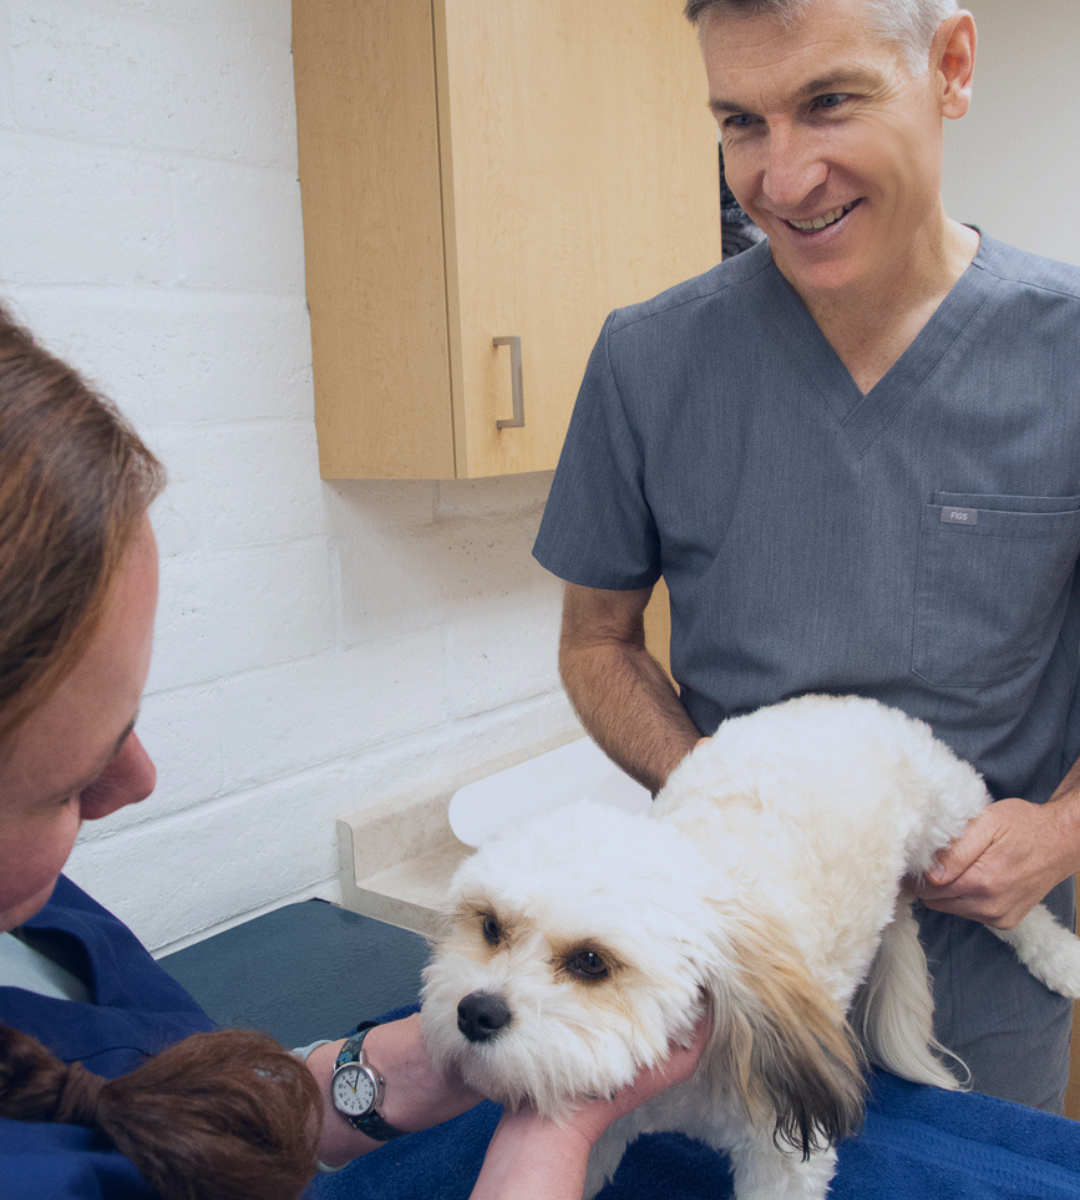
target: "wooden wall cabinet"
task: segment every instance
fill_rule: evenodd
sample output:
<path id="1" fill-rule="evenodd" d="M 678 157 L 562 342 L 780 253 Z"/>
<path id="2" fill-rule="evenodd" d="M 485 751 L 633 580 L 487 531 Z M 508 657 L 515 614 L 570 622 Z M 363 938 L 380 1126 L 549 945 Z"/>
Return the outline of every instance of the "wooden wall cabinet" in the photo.
<path id="1" fill-rule="evenodd" d="M 325 478 L 461 478 L 547 469 L 555 464 L 587 357 L 607 311 L 645 298 L 716 263 L 720 256 L 716 134 L 694 31 L 681 16 L 681 0 L 293 0 L 293 33 L 301 183 L 321 471 Z M 512 345 L 493 345 L 498 338 L 520 338 L 525 426 L 498 427 L 512 418 Z"/>

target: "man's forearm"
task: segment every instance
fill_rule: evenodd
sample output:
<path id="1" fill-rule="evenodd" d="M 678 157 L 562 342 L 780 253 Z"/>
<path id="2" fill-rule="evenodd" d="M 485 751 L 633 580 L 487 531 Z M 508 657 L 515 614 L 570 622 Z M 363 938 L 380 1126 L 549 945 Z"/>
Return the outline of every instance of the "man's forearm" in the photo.
<path id="1" fill-rule="evenodd" d="M 1055 819 L 1055 837 L 1061 857 L 1058 867 L 1058 872 L 1063 880 L 1080 870 L 1080 761 L 1078 759 L 1047 802 L 1047 807 Z"/>
<path id="2" fill-rule="evenodd" d="M 582 723 L 597 743 L 620 767 L 655 794 L 675 767 L 702 736 L 691 720 L 664 670 L 645 648 L 628 641 L 612 640 L 581 644 L 564 644 L 560 654 L 560 669 L 566 690 Z"/>

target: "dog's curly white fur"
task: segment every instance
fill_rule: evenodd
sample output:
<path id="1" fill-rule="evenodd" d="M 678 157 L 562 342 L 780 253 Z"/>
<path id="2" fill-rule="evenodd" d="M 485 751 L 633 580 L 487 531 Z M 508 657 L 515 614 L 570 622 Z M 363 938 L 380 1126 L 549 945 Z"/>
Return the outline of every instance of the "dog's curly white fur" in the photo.
<path id="1" fill-rule="evenodd" d="M 511 1106 L 527 1100 L 557 1118 L 584 1095 L 611 1093 L 664 1055 L 670 1040 L 685 1040 L 706 1003 L 714 1013 L 714 1032 L 693 1080 L 666 1093 L 613 1126 L 593 1151 L 586 1195 L 593 1195 L 613 1172 L 628 1142 L 643 1131 L 681 1130 L 729 1153 L 739 1200 L 821 1200 L 834 1171 L 835 1145 L 862 1122 L 864 1055 L 906 1078 L 947 1087 L 958 1086 L 932 1036 L 932 1000 L 904 877 L 919 874 L 990 800 L 978 774 L 933 737 L 928 727 L 872 700 L 808 696 L 729 721 L 677 768 L 647 817 L 584 802 L 549 814 L 485 846 L 459 869 L 451 889 L 450 927 L 425 974 L 422 1024 L 435 1061 L 458 1067 L 473 1086 Z M 1040 907 L 1006 938 L 1038 977 L 1065 994 L 1080 996 L 1080 944 Z"/>

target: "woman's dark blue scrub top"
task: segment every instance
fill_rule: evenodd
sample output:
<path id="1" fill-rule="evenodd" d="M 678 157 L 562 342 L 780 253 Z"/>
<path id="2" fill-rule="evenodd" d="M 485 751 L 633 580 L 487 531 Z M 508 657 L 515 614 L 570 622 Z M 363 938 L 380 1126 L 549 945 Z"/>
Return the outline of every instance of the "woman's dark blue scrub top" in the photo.
<path id="1" fill-rule="evenodd" d="M 62 1060 L 82 1063 L 89 1069 L 110 1079 L 133 1069 L 145 1058 L 194 1033 L 211 1030 L 216 1026 L 192 998 L 155 962 L 129 929 L 63 876 L 46 907 L 25 926 L 62 943 L 65 958 L 83 967 L 78 973 L 89 982 L 94 1003 L 78 1003 L 54 999 L 17 988 L 0 987 L 0 1022 L 33 1035 Z M 0 1120 L 0 1196 L 5 1200 L 154 1200 L 157 1196 L 133 1165 L 102 1138 L 79 1126 Z"/>

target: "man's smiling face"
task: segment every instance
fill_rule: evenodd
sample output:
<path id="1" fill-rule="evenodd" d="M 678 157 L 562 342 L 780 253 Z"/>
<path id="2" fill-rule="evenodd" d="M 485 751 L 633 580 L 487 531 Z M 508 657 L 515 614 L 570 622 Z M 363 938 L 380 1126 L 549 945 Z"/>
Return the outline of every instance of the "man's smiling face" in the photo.
<path id="1" fill-rule="evenodd" d="M 869 22 L 868 0 L 815 0 L 789 28 L 770 18 L 714 9 L 703 18 L 700 32 L 712 107 L 720 126 L 728 184 L 743 208 L 770 237 L 775 263 L 805 300 L 903 274 L 924 233 L 943 217 L 940 199 L 942 140 L 942 77 L 939 71 L 913 76 L 900 48 L 882 39 Z"/>

